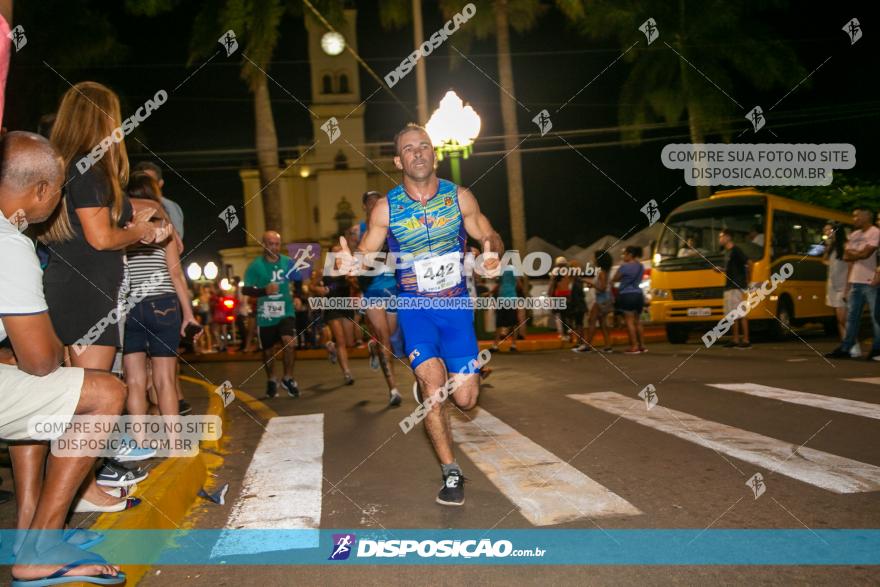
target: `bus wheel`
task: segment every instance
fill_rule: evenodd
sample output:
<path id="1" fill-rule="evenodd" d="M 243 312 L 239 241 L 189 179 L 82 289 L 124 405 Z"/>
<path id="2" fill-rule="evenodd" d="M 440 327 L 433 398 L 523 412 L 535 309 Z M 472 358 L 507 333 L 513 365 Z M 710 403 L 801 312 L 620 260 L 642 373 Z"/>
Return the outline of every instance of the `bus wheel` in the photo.
<path id="1" fill-rule="evenodd" d="M 778 303 L 776 316 L 776 320 L 772 321 L 771 331 L 774 339 L 779 340 L 784 340 L 792 333 L 794 316 L 789 297 L 781 297 Z"/>
<path id="2" fill-rule="evenodd" d="M 689 328 L 685 325 L 679 324 L 666 324 L 666 333 L 668 341 L 673 344 L 683 344 L 687 342 L 689 332 Z"/>

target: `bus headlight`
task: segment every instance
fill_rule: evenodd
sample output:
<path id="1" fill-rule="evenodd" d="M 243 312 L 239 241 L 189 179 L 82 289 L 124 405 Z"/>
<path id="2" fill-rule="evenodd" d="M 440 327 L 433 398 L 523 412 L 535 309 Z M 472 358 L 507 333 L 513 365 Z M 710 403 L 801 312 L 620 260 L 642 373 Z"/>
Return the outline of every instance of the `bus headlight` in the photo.
<path id="1" fill-rule="evenodd" d="M 670 291 L 666 289 L 655 289 L 650 290 L 652 298 L 657 299 L 667 299 L 670 295 Z"/>

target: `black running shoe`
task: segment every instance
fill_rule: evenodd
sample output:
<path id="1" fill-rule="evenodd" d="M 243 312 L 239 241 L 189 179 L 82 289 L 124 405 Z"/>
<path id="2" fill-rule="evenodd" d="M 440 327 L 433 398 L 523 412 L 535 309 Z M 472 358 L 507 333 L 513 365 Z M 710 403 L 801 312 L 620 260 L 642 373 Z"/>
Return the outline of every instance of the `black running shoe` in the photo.
<path id="1" fill-rule="evenodd" d="M 273 380 L 267 380 L 267 388 L 266 393 L 267 397 L 271 399 L 277 397 L 277 382 Z"/>
<path id="2" fill-rule="evenodd" d="M 293 379 L 283 379 L 282 384 L 285 388 L 289 396 L 293 398 L 299 398 L 300 394 L 298 387 Z"/>
<path id="3" fill-rule="evenodd" d="M 354 380 L 351 374 L 349 373 L 344 373 L 344 385 L 348 386 L 354 384 Z"/>
<path id="4" fill-rule="evenodd" d="M 825 357 L 830 358 L 850 358 L 850 353 L 840 348 L 838 348 L 833 351 L 825 354 Z"/>
<path id="5" fill-rule="evenodd" d="M 134 469 L 129 469 L 112 460 L 107 459 L 104 466 L 100 469 L 97 475 L 97 484 L 101 486 L 110 487 L 128 487 L 147 478 L 148 474 L 145 470 L 139 467 Z"/>
<path id="6" fill-rule="evenodd" d="M 461 472 L 457 470 L 453 470 L 449 474 L 444 476 L 444 484 L 437 496 L 436 502 L 442 505 L 453 506 L 461 506 L 464 502 L 464 489 L 463 491 L 464 478 Z"/>
<path id="7" fill-rule="evenodd" d="M 185 400 L 179 400 L 179 414 L 182 416 L 192 413 L 192 406 Z"/>

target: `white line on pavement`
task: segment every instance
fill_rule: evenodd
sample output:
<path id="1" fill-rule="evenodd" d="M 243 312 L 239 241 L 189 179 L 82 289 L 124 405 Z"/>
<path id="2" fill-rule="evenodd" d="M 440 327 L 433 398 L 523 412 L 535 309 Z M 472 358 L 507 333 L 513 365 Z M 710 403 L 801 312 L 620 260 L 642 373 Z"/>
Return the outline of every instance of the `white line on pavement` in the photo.
<path id="1" fill-rule="evenodd" d="M 324 449 L 323 414 L 306 415 L 272 418 L 268 423 L 244 478 L 241 493 L 233 507 L 227 523 L 227 530 L 222 533 L 211 554 L 211 558 L 232 555 L 243 555 L 265 552 L 318 547 L 322 500 L 322 461 Z M 286 539 L 268 543 L 256 537 L 256 533 L 236 532 L 240 529 L 315 529 L 314 534 L 310 532 L 278 533 Z"/>
<path id="2" fill-rule="evenodd" d="M 453 413 L 452 426 L 454 439 L 461 449 L 505 496 L 519 508 L 521 514 L 535 526 L 553 525 L 586 517 L 605 517 L 642 514 L 636 507 L 609 490 L 481 408 L 474 408 L 465 416 L 458 412 Z"/>
<path id="3" fill-rule="evenodd" d="M 752 464 L 836 493 L 854 493 L 880 490 L 880 467 L 793 444 L 716 422 L 705 420 L 690 414 L 658 406 L 649 412 L 645 410 L 644 401 L 629 398 L 613 392 L 570 395 L 569 397 L 594 408 L 610 413 Z M 791 458 L 794 452 L 798 458 Z"/>
<path id="4" fill-rule="evenodd" d="M 732 383 L 730 384 L 706 384 L 711 387 L 738 392 L 754 396 L 813 407 L 825 410 L 855 415 L 875 419 L 880 419 L 880 404 L 876 404 L 823 395 L 808 393 L 751 383 Z"/>

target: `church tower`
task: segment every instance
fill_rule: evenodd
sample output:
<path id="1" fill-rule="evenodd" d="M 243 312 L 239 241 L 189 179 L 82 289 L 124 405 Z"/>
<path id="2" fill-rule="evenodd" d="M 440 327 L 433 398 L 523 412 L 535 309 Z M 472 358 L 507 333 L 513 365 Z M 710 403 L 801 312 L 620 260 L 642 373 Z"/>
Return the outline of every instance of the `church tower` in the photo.
<path id="1" fill-rule="evenodd" d="M 345 22 L 330 31 L 308 12 L 304 18 L 310 67 L 311 96 L 302 114 L 311 118 L 313 137 L 309 143 L 297 147 L 299 154 L 281 162 L 282 176 L 278 178 L 282 202 L 282 242 L 319 242 L 326 250 L 346 228 L 362 219 L 361 195 L 366 191 L 375 190 L 385 193 L 391 188 L 398 173 L 394 167 L 390 150 L 367 144 L 364 134 L 364 117 L 367 105 L 360 90 L 360 65 L 348 48 L 357 50 L 356 9 L 345 9 Z M 244 169 L 240 171 L 243 186 L 244 222 L 248 246 L 220 251 L 224 261 L 241 275 L 247 263 L 261 253 L 258 240 L 264 231 L 262 198 L 253 196 L 261 191 L 257 169 Z M 306 96 L 295 93 L 304 103 Z"/>

